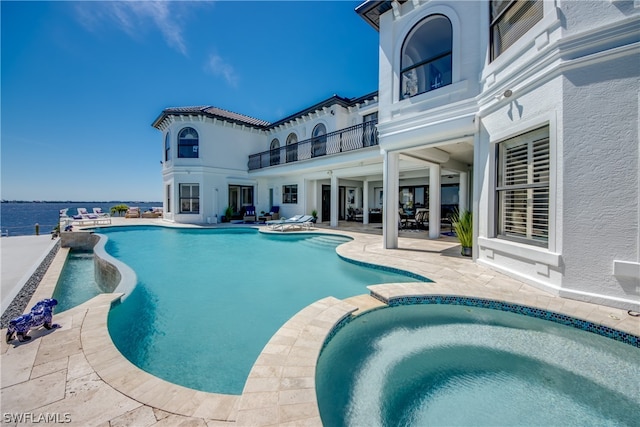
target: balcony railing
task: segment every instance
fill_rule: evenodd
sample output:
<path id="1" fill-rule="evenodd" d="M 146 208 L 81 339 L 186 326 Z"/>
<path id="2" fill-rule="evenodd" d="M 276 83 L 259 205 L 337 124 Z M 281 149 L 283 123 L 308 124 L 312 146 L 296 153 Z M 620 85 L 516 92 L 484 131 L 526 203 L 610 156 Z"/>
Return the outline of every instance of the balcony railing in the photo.
<path id="1" fill-rule="evenodd" d="M 378 145 L 378 139 L 376 125 L 378 121 L 370 121 L 313 138 L 255 154 L 249 155 L 248 170 L 253 170 L 300 161 L 323 156 L 341 153 Z"/>

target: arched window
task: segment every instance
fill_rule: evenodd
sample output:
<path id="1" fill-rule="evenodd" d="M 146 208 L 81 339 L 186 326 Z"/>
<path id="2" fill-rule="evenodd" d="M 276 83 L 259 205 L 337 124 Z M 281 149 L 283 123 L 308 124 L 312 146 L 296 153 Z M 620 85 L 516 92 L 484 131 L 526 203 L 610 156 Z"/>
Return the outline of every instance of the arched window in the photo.
<path id="1" fill-rule="evenodd" d="M 271 142 L 270 147 L 270 165 L 276 165 L 280 164 L 280 144 L 278 139 L 274 138 Z"/>
<path id="2" fill-rule="evenodd" d="M 319 122 L 314 128 L 312 134 L 312 157 L 322 156 L 326 154 L 326 141 L 327 143 L 326 129 L 325 125 Z"/>
<path id="3" fill-rule="evenodd" d="M 287 143 L 286 141 L 287 149 L 287 162 L 294 162 L 298 160 L 298 150 L 297 143 L 298 141 L 296 133 L 291 133 L 287 138 Z"/>
<path id="4" fill-rule="evenodd" d="M 171 159 L 170 146 L 170 134 L 171 133 L 167 132 L 165 137 L 164 152 L 165 150 L 164 161 L 166 162 L 170 160 Z"/>
<path id="5" fill-rule="evenodd" d="M 178 158 L 198 158 L 199 144 L 199 139 L 197 131 L 192 128 L 188 127 L 181 130 L 178 136 Z"/>
<path id="6" fill-rule="evenodd" d="M 419 22 L 408 34 L 403 44 L 401 56 L 401 63 L 400 100 L 427 92 L 452 83 L 452 25 L 448 18 L 442 15 L 431 15 Z"/>

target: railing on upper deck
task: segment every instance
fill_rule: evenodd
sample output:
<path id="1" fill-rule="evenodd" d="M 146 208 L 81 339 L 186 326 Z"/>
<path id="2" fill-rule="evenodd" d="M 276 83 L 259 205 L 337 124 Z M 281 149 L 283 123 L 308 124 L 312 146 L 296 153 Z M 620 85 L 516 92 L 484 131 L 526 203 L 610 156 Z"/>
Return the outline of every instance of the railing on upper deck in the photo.
<path id="1" fill-rule="evenodd" d="M 378 139 L 376 125 L 378 121 L 370 121 L 313 138 L 259 153 L 250 155 L 248 165 L 249 170 L 254 170 L 272 166 L 280 165 L 323 156 L 346 152 L 378 145 Z"/>

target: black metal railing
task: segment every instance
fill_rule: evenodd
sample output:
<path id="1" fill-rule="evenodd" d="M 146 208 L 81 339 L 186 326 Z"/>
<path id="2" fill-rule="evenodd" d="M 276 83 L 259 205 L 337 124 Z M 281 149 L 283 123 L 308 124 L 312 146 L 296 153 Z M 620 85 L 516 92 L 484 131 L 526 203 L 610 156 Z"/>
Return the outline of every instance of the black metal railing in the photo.
<path id="1" fill-rule="evenodd" d="M 281 165 L 308 159 L 345 152 L 378 145 L 378 138 L 376 125 L 378 121 L 370 121 L 296 143 L 284 146 L 259 153 L 250 155 L 248 165 L 249 170 L 254 170 L 272 166 Z"/>

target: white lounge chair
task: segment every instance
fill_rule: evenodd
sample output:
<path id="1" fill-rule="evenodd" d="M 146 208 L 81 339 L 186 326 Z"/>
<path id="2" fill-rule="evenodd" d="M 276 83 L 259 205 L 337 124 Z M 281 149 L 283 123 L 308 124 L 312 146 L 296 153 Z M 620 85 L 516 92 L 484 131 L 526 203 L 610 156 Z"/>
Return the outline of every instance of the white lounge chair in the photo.
<path id="1" fill-rule="evenodd" d="M 92 212 L 100 218 L 109 218 L 110 216 L 110 214 L 106 212 L 105 212 L 99 207 L 94 207 Z"/>
<path id="2" fill-rule="evenodd" d="M 95 219 L 99 216 L 93 213 L 89 213 L 87 209 L 85 208 L 77 208 L 77 211 L 78 215 L 82 217 L 82 219 Z"/>
<path id="3" fill-rule="evenodd" d="M 107 224 L 111 224 L 111 218 L 107 213 L 106 216 L 101 216 L 97 213 L 89 213 L 86 208 L 77 208 L 78 215 L 73 217 L 73 223 L 80 225 L 90 225 Z M 95 207 L 93 211 L 95 212 Z"/>
<path id="4" fill-rule="evenodd" d="M 282 224 L 286 221 L 296 221 L 303 217 L 303 215 L 296 215 L 288 219 L 284 218 L 276 220 L 274 220 L 266 221 L 266 225 L 273 229 L 278 226 Z"/>
<path id="5" fill-rule="evenodd" d="M 275 230 L 283 231 L 294 228 L 304 228 L 308 231 L 313 225 L 313 216 L 309 215 L 303 215 L 296 218 L 291 218 L 287 220 L 284 220 L 279 223 L 272 226 L 272 229 Z"/>

